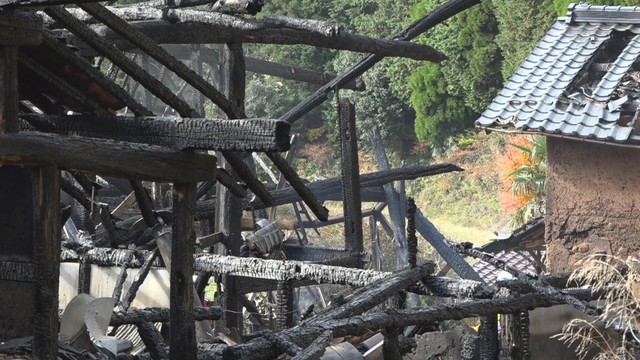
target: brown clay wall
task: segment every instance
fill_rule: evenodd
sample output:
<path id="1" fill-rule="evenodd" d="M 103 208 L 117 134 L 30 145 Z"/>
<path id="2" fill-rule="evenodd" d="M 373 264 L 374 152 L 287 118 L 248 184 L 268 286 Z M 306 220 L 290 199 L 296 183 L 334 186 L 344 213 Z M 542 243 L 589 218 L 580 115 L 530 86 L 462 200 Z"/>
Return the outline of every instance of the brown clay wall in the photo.
<path id="1" fill-rule="evenodd" d="M 623 258 L 640 252 L 640 149 L 626 148 L 548 137 L 548 171 L 546 233 L 548 272 L 559 272 L 571 270 L 575 263 L 589 254 L 600 253 L 614 254 Z"/>

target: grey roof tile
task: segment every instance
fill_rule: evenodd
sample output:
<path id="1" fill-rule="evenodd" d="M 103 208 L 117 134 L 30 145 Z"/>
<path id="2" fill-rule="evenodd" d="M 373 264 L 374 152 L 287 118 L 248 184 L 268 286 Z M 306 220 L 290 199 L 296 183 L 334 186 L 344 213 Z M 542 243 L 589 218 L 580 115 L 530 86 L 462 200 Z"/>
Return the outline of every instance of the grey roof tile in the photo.
<path id="1" fill-rule="evenodd" d="M 581 6 L 573 8 L 580 18 L 604 16 L 609 22 L 589 21 L 576 21 L 574 16 L 570 22 L 558 21 L 551 28 L 476 122 L 478 126 L 496 129 L 512 129 L 560 134 L 570 136 L 619 142 L 628 141 L 633 128 L 617 124 L 620 117 L 619 104 L 613 105 L 611 111 L 607 106 L 607 102 L 618 100 L 619 87 L 632 65 L 640 55 L 640 35 L 634 36 L 597 84 L 574 84 L 576 77 L 586 70 L 594 55 L 610 38 L 612 31 L 629 31 L 634 34 L 640 34 L 640 8 L 622 8 L 614 11 L 612 7 L 591 7 L 585 8 Z M 623 22 L 615 23 L 615 11 L 624 12 Z M 588 14 L 591 10 L 599 14 Z"/>

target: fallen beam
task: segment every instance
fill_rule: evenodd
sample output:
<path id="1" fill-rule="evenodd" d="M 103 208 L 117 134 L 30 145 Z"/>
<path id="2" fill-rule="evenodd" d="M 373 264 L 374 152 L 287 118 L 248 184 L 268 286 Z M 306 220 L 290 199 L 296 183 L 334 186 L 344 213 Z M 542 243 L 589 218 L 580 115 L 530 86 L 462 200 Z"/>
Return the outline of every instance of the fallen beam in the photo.
<path id="1" fill-rule="evenodd" d="M 110 322 L 110 326 L 118 326 L 128 324 L 139 324 L 149 322 L 168 322 L 170 318 L 170 308 L 144 308 L 140 309 L 125 311 L 117 311 L 112 313 Z M 223 314 L 222 308 L 215 306 L 210 307 L 194 307 L 195 321 L 206 320 L 217 320 L 222 318 Z"/>
<path id="2" fill-rule="evenodd" d="M 215 177 L 216 167 L 216 157 L 188 152 L 178 152 L 163 147 L 114 141 L 28 132 L 22 132 L 17 134 L 5 134 L 0 139 L 0 163 L 25 166 L 44 165 L 55 165 L 65 170 L 75 171 L 141 180 L 170 182 L 175 181 L 189 182 L 204 181 Z"/>
<path id="3" fill-rule="evenodd" d="M 289 124 L 281 121 L 264 119 L 225 120 L 217 119 L 190 119 L 167 117 L 140 117 L 75 115 L 69 116 L 39 115 L 20 115 L 23 119 L 40 131 L 49 132 L 65 135 L 73 135 L 162 146 L 179 150 L 191 149 L 247 151 L 286 151 L 289 146 Z"/>
<path id="4" fill-rule="evenodd" d="M 306 323 L 279 333 L 279 336 L 294 342 L 300 347 L 307 347 L 326 331 L 332 331 L 334 337 L 365 334 L 373 329 L 380 329 L 392 327 L 404 327 L 413 325 L 433 323 L 446 320 L 460 320 L 466 318 L 499 313 L 510 313 L 563 304 L 563 300 L 551 294 L 541 294 L 535 293 L 504 298 L 479 300 L 453 304 L 444 304 L 431 306 L 427 309 L 409 310 L 397 310 L 354 316 L 342 319 L 332 319 L 317 323 Z M 250 360 L 263 360 L 277 358 L 283 351 L 272 346 L 271 342 L 263 338 L 259 338 L 243 344 L 233 346 L 225 345 L 210 345 L 200 344 L 199 353 L 202 358 L 215 360 L 229 357 L 237 359 Z"/>

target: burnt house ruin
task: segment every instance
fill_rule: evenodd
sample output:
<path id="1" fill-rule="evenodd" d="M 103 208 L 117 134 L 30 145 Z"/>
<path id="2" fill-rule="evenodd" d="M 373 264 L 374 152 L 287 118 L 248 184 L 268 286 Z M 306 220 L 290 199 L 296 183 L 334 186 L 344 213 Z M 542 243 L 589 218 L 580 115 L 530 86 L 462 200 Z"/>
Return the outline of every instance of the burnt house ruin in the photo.
<path id="1" fill-rule="evenodd" d="M 600 310 L 588 302 L 596 296 L 587 288 L 567 289 L 567 273 L 548 276 L 523 272 L 485 251 L 447 241 L 394 182 L 463 170 L 451 163 L 391 169 L 377 130 L 371 135 L 380 171 L 359 175 L 354 107 L 347 98 L 338 102 L 342 171 L 341 177 L 306 183 L 291 166 L 291 125 L 342 88 L 363 89 L 357 78 L 386 56 L 402 56 L 424 61 L 441 61 L 445 57 L 433 48 L 409 42 L 427 30 L 480 2 L 476 0 L 451 0 L 387 41 L 344 32 L 335 25 L 322 21 L 276 17 L 259 19 L 251 18 L 266 4 L 260 0 L 173 0 L 116 6 L 85 0 L 0 0 L 0 301 L 0 358 L 24 356 L 39 359 L 273 359 L 277 358 L 318 359 L 328 352 L 350 351 L 366 359 L 399 359 L 416 347 L 416 336 L 436 330 L 442 321 L 479 317 L 479 332 L 463 331 L 451 356 L 467 359 L 497 359 L 502 348 L 512 358 L 530 359 L 529 310 L 565 303 L 592 316 Z M 248 70 L 318 84 L 318 91 L 281 117 L 272 119 L 248 119 L 244 111 L 245 74 Z M 241 44 L 249 42 L 319 46 L 368 54 L 342 74 L 332 75 L 244 57 Z M 336 284 L 350 289 L 346 296 L 336 296 L 328 305 L 300 312 L 294 305 L 296 289 L 317 284 Z M 160 271 L 168 275 L 168 307 L 133 307 L 140 288 Z M 308 233 L 330 223 L 344 223 L 344 246 L 338 249 L 308 243 Z M 512 274 L 516 279 L 489 287 L 463 256 L 473 256 Z M 417 234 L 432 245 L 458 277 L 438 275 L 434 262 L 417 262 Z M 393 236 L 398 255 L 395 272 L 380 272 L 378 228 Z M 100 268 L 117 274 L 111 294 L 94 299 L 93 287 Z M 70 286 L 78 295 L 66 302 L 64 314 L 59 315 L 61 275 L 67 284 L 72 272 L 78 277 Z M 259 292 L 268 293 L 273 321 L 266 321 L 250 295 Z M 498 338 L 497 313 L 511 317 L 507 343 Z M 531 232 L 526 231 L 495 247 L 503 250 L 531 240 Z M 256 167 L 268 160 L 279 172 L 265 180 L 256 175 Z M 342 215 L 329 217 L 324 200 L 341 200 L 345 207 Z M 293 204 L 296 221 L 278 218 L 272 208 Z M 208 283 L 216 283 L 218 296 L 214 304 L 203 304 L 203 292 Z M 371 248 L 365 248 L 362 218 L 370 217 Z M 205 104 L 215 106 L 219 116 L 205 117 Z M 422 296 L 439 300 L 423 308 Z M 626 46 L 630 24 L 618 41 Z M 618 142 L 623 131 L 608 132 Z M 296 232 L 288 240 L 282 230 Z M 630 127 L 634 117 L 618 127 Z M 376 203 L 366 211 L 361 204 Z"/>
<path id="2" fill-rule="evenodd" d="M 639 140 L 637 131 L 639 78 L 638 71 L 640 8 L 578 4 L 571 7 L 566 17 L 557 21 L 475 124 L 494 131 L 531 133 L 547 136 L 548 146 L 548 169 L 546 225 L 546 241 L 549 272 L 569 271 L 577 260 L 591 254 L 611 254 L 624 259 L 639 252 L 637 200 L 637 170 Z"/>

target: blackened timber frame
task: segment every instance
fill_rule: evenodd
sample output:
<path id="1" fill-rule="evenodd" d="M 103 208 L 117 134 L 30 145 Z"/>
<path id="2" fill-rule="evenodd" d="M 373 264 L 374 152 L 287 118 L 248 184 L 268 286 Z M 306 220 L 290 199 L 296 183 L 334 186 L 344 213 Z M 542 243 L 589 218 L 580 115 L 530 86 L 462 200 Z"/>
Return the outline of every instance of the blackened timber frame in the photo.
<path id="1" fill-rule="evenodd" d="M 209 180 L 216 177 L 216 157 L 212 156 L 172 150 L 167 148 L 156 146 L 79 137 L 72 137 L 30 132 L 22 132 L 17 134 L 4 134 L 0 143 L 0 163 L 17 165 L 36 166 L 54 165 L 66 170 L 77 171 L 126 178 L 154 181 L 176 181 L 189 182 Z"/>
<path id="2" fill-rule="evenodd" d="M 267 119 L 248 119 L 236 120 L 151 117 L 100 116 L 84 115 L 58 116 L 29 114 L 20 117 L 40 131 L 69 135 L 73 135 L 162 146 L 179 150 L 191 149 L 245 151 L 286 151 L 289 146 L 289 133 L 290 125 L 285 122 Z"/>
<path id="3" fill-rule="evenodd" d="M 195 251 L 195 241 L 194 220 L 196 183 L 174 183 L 173 199 L 174 207 L 172 230 L 172 238 L 170 284 L 170 318 L 171 322 L 170 359 L 196 360 L 197 356 L 194 308 L 193 266 L 193 255 Z"/>
<path id="4" fill-rule="evenodd" d="M 362 221 L 362 214 L 360 192 L 360 182 L 355 113 L 355 106 L 347 99 L 340 99 L 338 106 L 338 113 L 341 148 L 343 196 L 344 227 L 345 239 L 345 250 L 360 253 L 364 251 Z"/>

